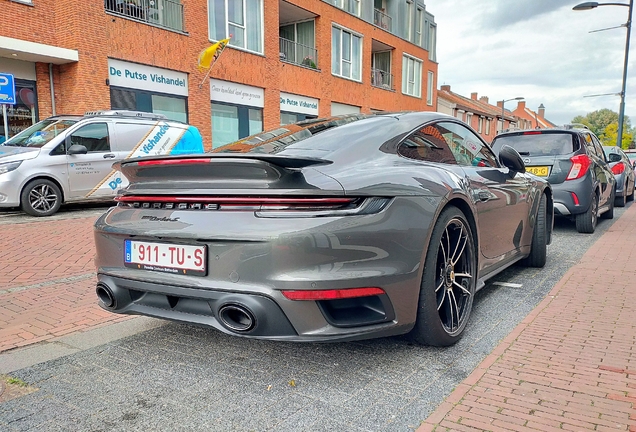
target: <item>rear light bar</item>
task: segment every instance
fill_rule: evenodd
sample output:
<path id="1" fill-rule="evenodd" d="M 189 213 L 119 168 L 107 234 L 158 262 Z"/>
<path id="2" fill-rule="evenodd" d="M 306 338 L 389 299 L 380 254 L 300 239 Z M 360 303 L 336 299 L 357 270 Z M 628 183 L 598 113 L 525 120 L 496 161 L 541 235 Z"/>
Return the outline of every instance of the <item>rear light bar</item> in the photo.
<path id="1" fill-rule="evenodd" d="M 624 162 L 618 162 L 618 163 L 614 165 L 611 169 L 614 174 L 617 175 L 622 174 L 625 170 L 625 166 Z"/>
<path id="2" fill-rule="evenodd" d="M 330 290 L 286 290 L 281 292 L 286 298 L 290 300 L 311 301 L 330 300 L 354 298 L 381 295 L 385 294 L 385 291 L 380 288 L 374 287 L 367 287 L 363 288 L 354 288 Z"/>
<path id="3" fill-rule="evenodd" d="M 526 131 L 528 132 L 524 132 L 523 135 L 538 135 L 543 133 L 540 131 Z"/>
<path id="4" fill-rule="evenodd" d="M 568 174 L 565 180 L 573 180 L 578 179 L 582 177 L 586 174 L 588 170 L 591 165 L 591 159 L 586 154 L 580 154 L 582 155 L 577 155 L 570 158 L 572 165 Z"/>
<path id="5" fill-rule="evenodd" d="M 266 218 L 296 218 L 305 217 L 362 215 L 378 213 L 384 209 L 390 202 L 390 198 L 321 197 L 312 198 L 304 197 L 293 198 L 287 197 L 251 197 L 229 196 L 149 196 L 124 195 L 115 197 L 120 206 L 145 209 L 186 210 L 253 211 L 257 217 Z"/>

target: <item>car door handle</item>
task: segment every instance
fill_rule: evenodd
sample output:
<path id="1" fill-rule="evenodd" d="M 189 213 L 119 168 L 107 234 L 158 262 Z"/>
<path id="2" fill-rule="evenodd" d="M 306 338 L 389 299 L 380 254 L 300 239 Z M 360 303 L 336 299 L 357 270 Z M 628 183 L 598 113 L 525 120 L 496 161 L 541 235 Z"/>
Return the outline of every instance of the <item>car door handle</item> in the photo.
<path id="1" fill-rule="evenodd" d="M 484 191 L 480 191 L 478 194 L 478 197 L 480 201 L 488 201 L 491 197 L 490 193 Z"/>
<path id="2" fill-rule="evenodd" d="M 103 155 L 103 158 L 106 159 L 111 158 L 115 158 L 116 156 L 115 154 L 109 153 L 111 154 L 107 154 Z"/>

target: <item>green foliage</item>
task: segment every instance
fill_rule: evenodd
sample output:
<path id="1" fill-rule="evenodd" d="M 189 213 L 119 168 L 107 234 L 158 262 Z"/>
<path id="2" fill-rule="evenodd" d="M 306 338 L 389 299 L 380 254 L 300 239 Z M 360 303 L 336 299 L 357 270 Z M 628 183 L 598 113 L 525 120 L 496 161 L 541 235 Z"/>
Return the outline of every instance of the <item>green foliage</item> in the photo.
<path id="1" fill-rule="evenodd" d="M 609 109 L 605 108 L 589 113 L 584 116 L 577 116 L 573 118 L 572 123 L 578 123 L 586 125 L 593 133 L 599 137 L 603 145 L 616 145 L 617 140 L 618 120 L 619 114 Z M 622 143 L 622 148 L 627 149 L 632 141 L 634 136 L 629 117 L 625 115 L 624 119 Z"/>

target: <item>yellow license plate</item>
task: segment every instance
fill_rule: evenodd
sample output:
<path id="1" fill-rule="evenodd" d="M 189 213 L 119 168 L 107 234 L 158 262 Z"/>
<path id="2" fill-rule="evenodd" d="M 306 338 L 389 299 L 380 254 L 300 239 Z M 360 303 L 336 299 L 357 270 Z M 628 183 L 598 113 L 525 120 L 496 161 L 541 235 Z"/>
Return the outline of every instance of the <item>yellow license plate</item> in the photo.
<path id="1" fill-rule="evenodd" d="M 526 167 L 526 171 L 533 174 L 538 175 L 536 176 L 547 177 L 549 174 L 549 167 L 547 166 L 535 166 L 531 167 Z"/>

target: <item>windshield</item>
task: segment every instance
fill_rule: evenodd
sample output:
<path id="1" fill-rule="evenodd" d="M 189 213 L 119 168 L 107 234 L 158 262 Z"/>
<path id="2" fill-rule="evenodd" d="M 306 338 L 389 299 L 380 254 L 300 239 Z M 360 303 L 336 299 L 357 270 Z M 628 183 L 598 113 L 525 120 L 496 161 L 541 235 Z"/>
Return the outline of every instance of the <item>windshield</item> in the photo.
<path id="1" fill-rule="evenodd" d="M 31 147 L 42 147 L 62 132 L 77 122 L 76 120 L 64 119 L 48 119 L 37 123 L 16 135 L 2 144 L 6 146 Z"/>
<path id="2" fill-rule="evenodd" d="M 493 148 L 497 154 L 503 145 L 508 145 L 516 150 L 521 156 L 537 156 L 564 155 L 572 153 L 575 150 L 574 135 L 567 133 L 540 133 L 533 132 L 517 135 L 508 135 L 494 138 Z"/>

